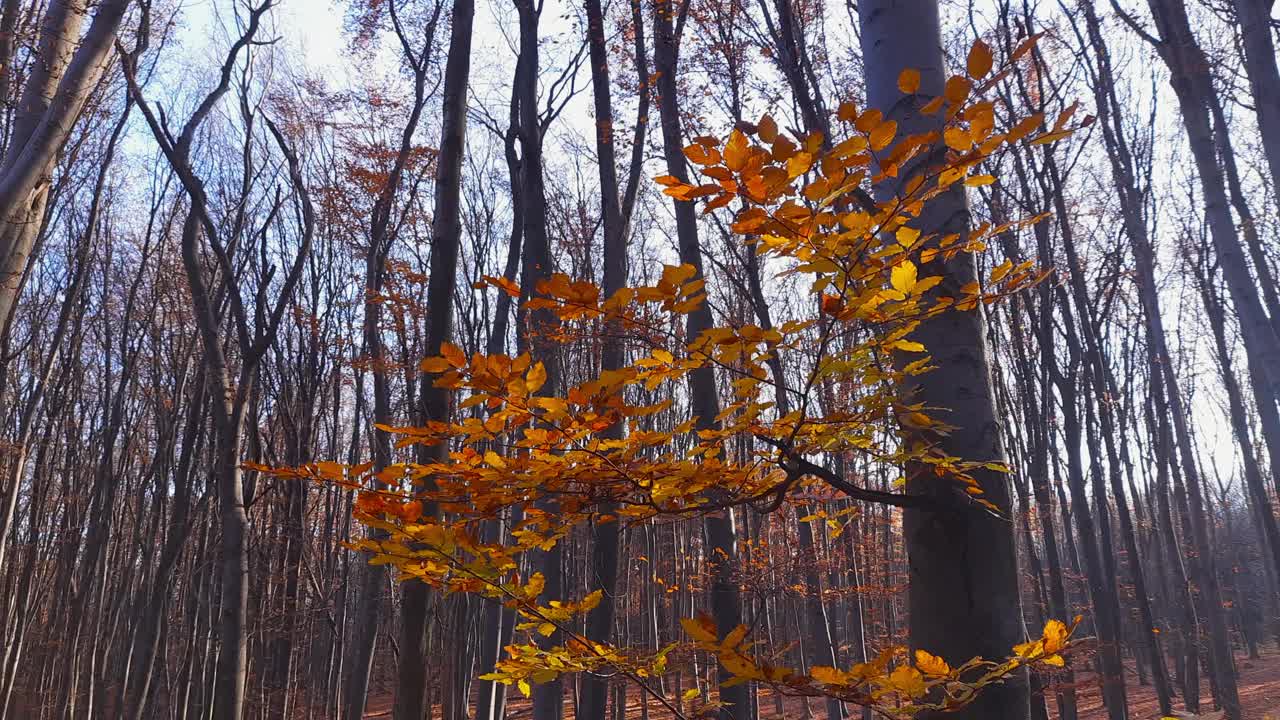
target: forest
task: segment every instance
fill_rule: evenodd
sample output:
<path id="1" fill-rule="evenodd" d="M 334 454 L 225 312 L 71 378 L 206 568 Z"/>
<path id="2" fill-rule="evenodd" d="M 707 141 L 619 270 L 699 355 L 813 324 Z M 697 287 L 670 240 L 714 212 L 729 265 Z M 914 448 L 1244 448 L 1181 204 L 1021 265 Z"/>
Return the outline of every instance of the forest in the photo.
<path id="1" fill-rule="evenodd" d="M 1280 80 L 1271 0 L 0 0 L 0 719 L 429 720 L 1268 720 L 1280 715 Z"/>

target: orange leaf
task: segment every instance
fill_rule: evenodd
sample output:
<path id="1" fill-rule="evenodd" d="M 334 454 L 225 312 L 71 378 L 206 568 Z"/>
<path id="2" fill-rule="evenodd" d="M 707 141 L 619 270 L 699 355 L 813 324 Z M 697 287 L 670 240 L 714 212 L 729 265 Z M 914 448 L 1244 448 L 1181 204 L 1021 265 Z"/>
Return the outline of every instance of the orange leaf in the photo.
<path id="1" fill-rule="evenodd" d="M 890 144 L 896 134 L 897 128 L 897 122 L 890 120 L 879 124 L 870 134 L 869 138 L 872 149 L 876 151 L 882 150 Z"/>
<path id="2" fill-rule="evenodd" d="M 466 365 L 466 357 L 462 350 L 457 346 L 447 342 L 442 344 L 441 351 L 441 355 L 452 367 L 461 368 Z"/>
<path id="3" fill-rule="evenodd" d="M 898 86 L 901 92 L 909 95 L 917 92 L 920 85 L 920 74 L 918 70 L 911 68 L 907 68 L 900 73 L 898 79 Z"/>
<path id="4" fill-rule="evenodd" d="M 991 69 L 993 63 L 991 49 L 981 40 L 976 40 L 971 48 L 967 57 L 966 66 L 969 76 L 975 79 L 982 79 Z"/>
<path id="5" fill-rule="evenodd" d="M 740 130 L 734 129 L 731 134 L 729 139 L 725 146 L 723 154 L 724 163 L 731 171 L 738 172 L 745 168 L 749 153 L 749 148 L 746 136 Z"/>

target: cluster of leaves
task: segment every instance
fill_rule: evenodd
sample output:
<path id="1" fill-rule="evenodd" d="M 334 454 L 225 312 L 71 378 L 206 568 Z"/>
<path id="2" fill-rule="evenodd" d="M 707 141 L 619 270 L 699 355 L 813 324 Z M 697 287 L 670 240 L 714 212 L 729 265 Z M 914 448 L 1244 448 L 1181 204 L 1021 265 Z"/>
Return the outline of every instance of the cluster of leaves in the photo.
<path id="1" fill-rule="evenodd" d="M 666 266 L 654 285 L 623 288 L 607 298 L 596 285 L 557 273 L 531 290 L 495 277 L 481 282 L 522 301 L 550 324 L 537 329 L 547 341 L 568 342 L 612 333 L 635 361 L 554 393 L 545 392 L 548 368 L 535 357 L 467 354 L 451 345 L 420 364 L 422 373 L 458 398 L 456 417 L 403 427 L 383 427 L 403 445 L 444 445 L 451 449 L 440 462 L 392 466 L 372 475 L 370 467 L 323 464 L 267 472 L 361 487 L 356 518 L 381 532 L 351 546 L 399 569 L 401 579 L 489 597 L 516 609 L 530 638 L 563 631 L 567 644 L 551 647 L 517 643 L 488 678 L 528 689 L 528 683 L 609 666 L 637 680 L 665 672 L 670 647 L 646 657 L 574 635 L 571 622 L 599 602 L 599 591 L 578 600 L 542 599 L 542 576 L 520 574 L 522 554 L 550 548 L 585 523 L 632 522 L 656 516 L 692 516 L 750 503 L 775 508 L 795 494 L 832 488 L 853 498 L 901 505 L 924 504 L 925 498 L 868 490 L 813 459 L 857 452 L 877 462 L 931 473 L 957 490 L 951 510 L 975 505 L 1000 514 L 972 475 L 977 468 L 1004 470 L 997 462 L 948 456 L 931 441 L 951 428 L 905 392 L 909 379 L 932 369 L 926 347 L 911 338 L 920 323 L 941 313 L 969 311 L 1023 289 L 1044 277 L 1028 265 L 1002 264 L 981 282 L 949 288 L 939 261 L 984 249 L 987 238 L 1039 219 L 941 234 L 919 224 L 927 204 L 961 185 L 985 185 L 995 179 L 973 171 L 1016 142 L 1050 142 L 1066 132 L 1067 114 L 1045 133 L 1043 117 L 1028 117 L 999 132 L 993 103 L 981 97 L 1031 46 L 1028 40 L 994 76 L 990 51 L 979 42 L 968 55 L 967 74 L 949 78 L 943 95 L 923 101 L 921 113 L 943 113 L 945 130 L 899 137 L 896 124 L 878 111 L 842 104 L 837 115 L 848 135 L 831 143 L 819 133 L 790 138 L 769 115 L 726 138 L 699 137 L 684 152 L 706 181 L 692 186 L 667 175 L 656 179 L 674 199 L 704 201 L 706 213 L 738 203 L 731 227 L 787 281 L 816 298 L 812 313 L 771 328 L 727 321 L 690 338 L 680 335 L 678 319 L 708 302 L 704 281 L 690 265 Z M 758 663 L 742 628 L 720 640 L 705 620 L 684 622 L 695 646 L 710 652 L 739 680 L 771 682 L 794 694 L 829 695 L 903 716 L 926 707 L 958 708 L 982 688 L 1029 664 L 1057 664 L 1071 629 L 1052 621 L 1041 638 L 998 660 L 974 659 L 954 668 L 932 654 L 894 649 L 847 671 L 816 667 L 808 674 Z M 652 419 L 669 408 L 691 372 L 710 367 L 728 379 L 732 392 L 712 426 L 690 419 L 663 430 Z M 518 506 L 524 511 L 508 542 L 481 540 L 483 524 Z M 878 203 L 862 187 L 901 175 L 903 190 Z M 919 74 L 903 71 L 898 87 L 909 96 L 919 92 Z M 745 459 L 723 449 L 746 438 L 751 451 Z M 796 371 L 779 378 L 769 366 L 781 357 Z"/>
<path id="2" fill-rule="evenodd" d="M 745 626 L 719 640 L 711 618 L 701 617 L 682 621 L 683 626 L 699 647 L 714 654 L 733 677 L 728 683 L 752 681 L 767 683 L 776 691 L 789 696 L 834 697 L 852 704 L 874 708 L 884 716 L 908 718 L 926 710 L 943 711 L 960 708 L 969 703 L 984 686 L 1003 681 L 1021 668 L 1039 666 L 1060 667 L 1065 664 L 1063 654 L 1080 620 L 1076 618 L 1070 626 L 1056 620 L 1047 622 L 1039 639 L 1016 646 L 1009 657 L 997 662 L 975 657 L 953 668 L 942 658 L 920 649 L 911 654 L 906 647 L 896 646 L 885 649 L 869 662 L 853 664 L 847 671 L 828 666 L 813 666 L 807 674 L 760 661 L 747 639 Z"/>

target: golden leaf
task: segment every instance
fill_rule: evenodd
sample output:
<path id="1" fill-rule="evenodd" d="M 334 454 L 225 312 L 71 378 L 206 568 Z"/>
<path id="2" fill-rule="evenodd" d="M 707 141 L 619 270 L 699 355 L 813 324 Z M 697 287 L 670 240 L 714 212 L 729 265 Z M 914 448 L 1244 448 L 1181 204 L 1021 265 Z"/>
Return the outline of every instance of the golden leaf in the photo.
<path id="1" fill-rule="evenodd" d="M 900 665 L 889 675 L 889 685 L 910 697 L 918 697 L 924 694 L 926 690 L 923 676 L 918 670 L 907 665 Z"/>
<path id="2" fill-rule="evenodd" d="M 910 260 L 905 260 L 892 268 L 891 273 L 891 283 L 893 288 L 905 294 L 909 293 L 916 283 L 917 277 L 917 268 Z"/>
<path id="3" fill-rule="evenodd" d="M 890 144 L 895 136 L 897 131 L 897 122 L 890 120 L 878 124 L 871 132 L 869 136 L 869 141 L 873 150 L 878 151 L 882 150 Z"/>
<path id="4" fill-rule="evenodd" d="M 920 73 L 917 69 L 907 68 L 900 73 L 898 79 L 898 86 L 901 92 L 909 95 L 917 92 L 920 85 Z"/>
<path id="5" fill-rule="evenodd" d="M 462 350 L 457 346 L 451 343 L 442 343 L 441 350 L 441 356 L 452 366 L 456 368 L 463 368 L 466 364 L 466 357 Z"/>
<path id="6" fill-rule="evenodd" d="M 1056 619 L 1047 621 L 1043 631 L 1044 649 L 1047 654 L 1055 654 L 1064 648 L 1070 632 L 1065 624 Z"/>
<path id="7" fill-rule="evenodd" d="M 916 667 L 922 672 L 927 675 L 936 676 L 946 676 L 950 674 L 951 670 L 950 666 L 941 658 L 931 654 L 923 650 L 915 650 Z"/>
<path id="8" fill-rule="evenodd" d="M 734 129 L 723 151 L 724 164 L 732 171 L 739 172 L 745 167 L 749 153 L 749 148 L 746 136 L 740 130 Z"/>
<path id="9" fill-rule="evenodd" d="M 976 40 L 968 53 L 966 67 L 968 74 L 975 79 L 981 79 L 991 70 L 993 63 L 991 50 L 988 45 L 981 40 Z"/>
<path id="10" fill-rule="evenodd" d="M 833 667 L 823 666 L 813 666 L 810 670 L 810 677 L 818 682 L 829 685 L 841 685 L 848 684 L 849 678 L 848 674 L 841 671 Z"/>
<path id="11" fill-rule="evenodd" d="M 525 381 L 528 392 L 532 393 L 535 392 L 545 384 L 547 377 L 547 373 L 544 365 L 540 362 L 533 365 L 529 370 L 526 376 Z"/>

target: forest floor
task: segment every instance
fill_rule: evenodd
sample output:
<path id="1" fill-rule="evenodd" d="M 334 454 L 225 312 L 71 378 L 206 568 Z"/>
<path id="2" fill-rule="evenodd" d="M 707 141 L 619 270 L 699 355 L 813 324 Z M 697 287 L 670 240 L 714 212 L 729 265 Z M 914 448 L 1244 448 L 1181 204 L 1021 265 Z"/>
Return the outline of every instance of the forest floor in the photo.
<path id="1" fill-rule="evenodd" d="M 1237 655 L 1237 665 L 1240 675 L 1239 685 L 1245 720 L 1280 720 L 1280 650 L 1269 647 L 1262 651 L 1260 658 L 1252 660 L 1244 655 Z M 1129 663 L 1127 678 L 1131 720 L 1159 720 L 1160 716 L 1153 686 L 1140 686 L 1133 666 Z M 1079 706 L 1079 720 L 1106 720 L 1107 715 L 1102 705 L 1100 692 L 1089 674 L 1077 676 Z M 788 699 L 782 717 L 776 714 L 773 698 L 763 691 L 759 700 L 761 720 L 797 720 L 807 717 L 798 699 Z M 391 718 L 391 696 L 380 694 L 371 698 L 364 717 L 369 720 Z M 517 695 L 509 702 L 506 716 L 511 720 L 527 720 L 531 713 L 529 702 Z M 639 697 L 629 695 L 627 718 L 641 718 Z M 1213 706 L 1207 679 L 1202 685 L 1202 709 L 1207 710 Z M 652 705 L 648 716 L 652 720 L 667 720 L 671 715 Z M 1057 718 L 1055 704 L 1052 699 L 1048 702 L 1051 718 Z M 566 697 L 566 716 L 572 715 L 572 699 Z M 818 704 L 814 702 L 815 720 L 819 720 L 822 712 Z M 1175 709 L 1181 709 L 1181 704 L 1175 699 Z"/>
<path id="2" fill-rule="evenodd" d="M 1245 720 L 1280 720 L 1280 650 L 1268 646 L 1260 652 L 1260 658 L 1251 660 L 1244 654 L 1237 655 L 1236 660 L 1239 676 L 1239 687 Z M 1151 685 L 1141 686 L 1137 685 L 1137 676 L 1132 664 L 1128 664 L 1128 694 L 1131 719 L 1136 720 L 1157 720 L 1160 716 L 1154 689 Z M 1086 676 L 1077 679 L 1081 687 L 1079 697 L 1080 720 L 1104 720 L 1107 716 L 1103 707 L 1099 690 Z M 1212 698 L 1208 682 L 1203 680 L 1201 694 L 1203 712 L 1212 709 Z M 1057 717 L 1052 699 L 1049 703 L 1051 717 Z M 1174 699 L 1175 711 L 1182 708 L 1179 699 Z"/>

